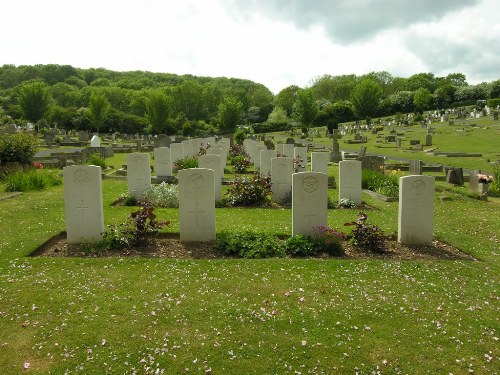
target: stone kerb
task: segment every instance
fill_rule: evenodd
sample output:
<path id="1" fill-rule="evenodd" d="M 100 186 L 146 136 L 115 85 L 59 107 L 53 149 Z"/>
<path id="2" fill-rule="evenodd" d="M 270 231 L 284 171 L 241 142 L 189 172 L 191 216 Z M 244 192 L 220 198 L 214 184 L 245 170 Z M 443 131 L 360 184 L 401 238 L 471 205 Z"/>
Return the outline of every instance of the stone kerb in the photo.
<path id="1" fill-rule="evenodd" d="M 172 166 L 171 153 L 170 148 L 166 147 L 159 147 L 154 149 L 154 167 L 155 173 L 157 177 L 165 177 L 172 176 Z"/>
<path id="2" fill-rule="evenodd" d="M 141 198 L 143 193 L 146 189 L 150 187 L 151 183 L 150 154 L 146 153 L 132 153 L 128 155 L 127 162 L 127 170 L 128 192 L 129 195 L 139 199 Z"/>
<path id="3" fill-rule="evenodd" d="M 361 198 L 362 186 L 362 174 L 361 161 L 353 160 L 348 160 L 344 161 L 339 161 L 339 200 L 344 198 L 352 200 L 358 207 L 362 202 Z"/>
<path id="4" fill-rule="evenodd" d="M 271 188 L 272 196 L 272 201 L 278 203 L 283 203 L 286 199 L 291 199 L 292 181 L 292 176 L 294 172 L 293 158 L 289 157 L 276 157 L 271 159 L 271 180 L 272 184 Z"/>
<path id="5" fill-rule="evenodd" d="M 99 242 L 102 238 L 104 230 L 104 224 L 101 168 L 98 166 L 74 165 L 63 168 L 65 213 L 67 238 L 67 243 L 94 243 Z"/>
<path id="6" fill-rule="evenodd" d="M 221 171 L 222 158 L 220 155 L 212 154 L 205 154 L 207 155 L 202 155 L 198 157 L 199 167 L 200 168 L 210 169 L 214 171 L 214 200 L 217 201 L 221 199 L 221 189 L 223 174 Z"/>
<path id="7" fill-rule="evenodd" d="M 431 176 L 406 176 L 400 178 L 399 187 L 398 237 L 398 242 L 411 245 L 431 243 L 433 239 L 434 207 L 434 192 L 435 178 Z"/>
<path id="8" fill-rule="evenodd" d="M 327 174 L 316 172 L 300 172 L 292 174 L 292 235 L 305 235 L 312 234 L 315 227 L 327 225 Z"/>
<path id="9" fill-rule="evenodd" d="M 181 241 L 186 242 L 203 242 L 215 240 L 216 236 L 215 222 L 214 181 L 215 175 L 213 170 L 201 168 L 181 169 L 178 174 L 179 194 L 179 214 L 180 236 Z"/>

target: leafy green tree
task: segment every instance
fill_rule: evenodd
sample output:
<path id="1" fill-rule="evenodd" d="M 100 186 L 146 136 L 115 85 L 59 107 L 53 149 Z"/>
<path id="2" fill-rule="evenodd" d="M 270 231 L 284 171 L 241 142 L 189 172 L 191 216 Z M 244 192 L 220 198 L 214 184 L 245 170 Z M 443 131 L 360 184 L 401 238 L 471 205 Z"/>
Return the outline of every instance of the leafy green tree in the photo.
<path id="1" fill-rule="evenodd" d="M 18 97 L 18 101 L 22 109 L 24 118 L 35 123 L 42 118 L 48 113 L 52 100 L 52 98 L 45 83 L 36 81 L 23 84 L 20 89 Z"/>
<path id="2" fill-rule="evenodd" d="M 173 96 L 173 108 L 175 115 L 182 112 L 189 120 L 198 120 L 204 118 L 203 87 L 199 82 L 192 80 L 186 80 L 174 89 Z"/>
<path id="3" fill-rule="evenodd" d="M 351 96 L 351 101 L 355 109 L 355 113 L 358 118 L 374 117 L 379 109 L 383 91 L 380 83 L 370 78 L 364 78 L 355 86 Z"/>
<path id="4" fill-rule="evenodd" d="M 354 118 L 354 108 L 351 102 L 343 100 L 333 103 L 328 104 L 321 109 L 316 120 L 316 124 L 322 126 L 326 125 L 330 133 L 335 129 L 338 129 L 338 125 L 341 123 L 353 120 Z"/>
<path id="5" fill-rule="evenodd" d="M 445 80 L 453 85 L 457 87 L 468 86 L 468 84 L 466 80 L 466 75 L 462 73 L 451 73 L 446 76 Z"/>
<path id="6" fill-rule="evenodd" d="M 349 100 L 351 92 L 356 83 L 356 75 L 343 75 L 337 76 L 325 75 L 314 80 L 311 88 L 312 88 L 316 99 L 325 99 L 332 103 L 341 100 Z"/>
<path id="7" fill-rule="evenodd" d="M 427 88 L 432 94 L 435 90 L 437 85 L 436 79 L 433 73 L 418 73 L 408 78 L 407 83 L 407 89 L 410 91 L 415 91 L 422 87 Z"/>
<path id="8" fill-rule="evenodd" d="M 277 105 L 269 115 L 267 120 L 269 123 L 276 124 L 284 124 L 288 123 L 289 119 L 286 112 L 282 107 L 278 106 Z"/>
<path id="9" fill-rule="evenodd" d="M 298 92 L 294 106 L 294 116 L 305 128 L 309 129 L 311 125 L 316 118 L 319 111 L 319 108 L 314 97 L 312 89 L 303 89 Z"/>
<path id="10" fill-rule="evenodd" d="M 111 109 L 111 105 L 106 95 L 102 92 L 98 91 L 93 91 L 90 97 L 89 106 L 87 110 L 87 116 L 92 124 L 95 128 L 98 133 L 99 130 L 103 125 L 107 118 Z"/>
<path id="11" fill-rule="evenodd" d="M 157 90 L 151 91 L 149 95 L 146 100 L 146 116 L 150 126 L 151 132 L 162 133 L 167 127 L 169 118 L 172 117 L 172 97 L 165 95 L 162 91 Z"/>
<path id="12" fill-rule="evenodd" d="M 500 80 L 496 80 L 491 83 L 490 95 L 488 96 L 491 98 L 500 98 Z"/>
<path id="13" fill-rule="evenodd" d="M 417 90 L 414 94 L 413 98 L 413 102 L 416 110 L 422 113 L 422 111 L 428 109 L 430 104 L 432 100 L 432 95 L 428 89 L 422 87 Z"/>
<path id="14" fill-rule="evenodd" d="M 297 85 L 292 85 L 283 89 L 276 95 L 274 99 L 274 103 L 275 107 L 279 106 L 286 111 L 288 116 L 291 116 L 293 112 L 293 109 L 297 94 L 300 89 Z"/>
<path id="15" fill-rule="evenodd" d="M 230 134 L 234 133 L 242 115 L 243 105 L 237 98 L 229 97 L 224 99 L 222 103 L 219 104 L 218 111 L 218 119 L 220 131 L 224 134 Z"/>
<path id="16" fill-rule="evenodd" d="M 435 92 L 436 100 L 439 105 L 447 105 L 451 104 L 454 100 L 455 96 L 455 92 L 457 91 L 456 87 L 449 83 L 444 83 L 437 88 Z"/>

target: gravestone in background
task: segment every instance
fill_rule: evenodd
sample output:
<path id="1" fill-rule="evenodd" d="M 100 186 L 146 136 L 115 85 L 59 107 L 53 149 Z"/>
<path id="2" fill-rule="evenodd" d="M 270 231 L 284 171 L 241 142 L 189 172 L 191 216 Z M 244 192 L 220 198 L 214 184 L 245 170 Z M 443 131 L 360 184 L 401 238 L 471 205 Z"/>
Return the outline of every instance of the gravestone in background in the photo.
<path id="1" fill-rule="evenodd" d="M 275 158 L 277 154 L 275 150 L 271 149 L 268 149 L 260 151 L 260 175 L 263 177 L 267 177 L 271 172 L 271 162 L 272 158 Z"/>
<path id="2" fill-rule="evenodd" d="M 350 199 L 358 206 L 362 203 L 361 197 L 362 185 L 361 181 L 362 173 L 361 162 L 356 160 L 347 160 L 339 162 L 339 180 L 338 184 L 339 188 L 339 200 L 343 198 Z"/>
<path id="3" fill-rule="evenodd" d="M 280 155 L 292 158 L 294 157 L 294 148 L 295 148 L 294 144 L 284 144 L 283 147 L 283 153 Z"/>
<path id="4" fill-rule="evenodd" d="M 425 146 L 432 146 L 432 136 L 431 134 L 427 134 L 426 137 Z"/>
<path id="5" fill-rule="evenodd" d="M 360 160 L 362 164 L 362 169 L 368 169 L 382 173 L 384 172 L 385 164 L 385 158 L 380 156 L 365 156 L 358 159 L 359 160 Z"/>
<path id="6" fill-rule="evenodd" d="M 174 169 L 174 164 L 177 160 L 181 160 L 185 157 L 184 150 L 184 145 L 181 143 L 171 143 L 170 148 L 172 165 L 172 169 Z"/>
<path id="7" fill-rule="evenodd" d="M 307 168 L 307 147 L 294 147 L 294 159 L 296 160 L 300 159 L 301 160 L 298 164 L 297 171 L 300 172 L 305 172 Z"/>
<path id="8" fill-rule="evenodd" d="M 98 135 L 93 135 L 90 142 L 90 147 L 101 147 L 101 141 Z"/>
<path id="9" fill-rule="evenodd" d="M 462 168 L 448 168 L 447 171 L 446 181 L 457 186 L 462 186 L 464 185 L 464 181 L 463 170 Z"/>
<path id="10" fill-rule="evenodd" d="M 104 230 L 104 224 L 101 169 L 99 166 L 75 165 L 63 168 L 65 213 L 67 238 L 67 243 L 95 243 L 101 241 Z"/>
<path id="11" fill-rule="evenodd" d="M 396 148 L 401 148 L 402 146 L 402 138 L 400 137 L 396 137 L 395 140 L 396 144 Z"/>
<path id="12" fill-rule="evenodd" d="M 261 144 L 257 143 L 259 144 L 255 144 L 253 148 L 254 154 L 253 159 L 253 163 L 256 169 L 260 169 L 260 156 L 261 156 L 260 152 L 264 150 L 267 150 L 267 147 L 265 145 Z"/>
<path id="13" fill-rule="evenodd" d="M 307 235 L 313 233 L 314 228 L 327 225 L 327 174 L 316 172 L 301 172 L 292 174 L 292 235 Z"/>
<path id="14" fill-rule="evenodd" d="M 431 243 L 433 239 L 434 207 L 434 177 L 430 176 L 406 176 L 400 178 L 399 187 L 398 237 L 398 242 L 409 245 L 424 244 Z"/>
<path id="15" fill-rule="evenodd" d="M 154 149 L 154 167 L 155 173 L 157 177 L 165 177 L 172 176 L 172 165 L 170 148 L 166 147 L 159 147 Z"/>
<path id="16" fill-rule="evenodd" d="M 271 189 L 273 202 L 282 203 L 285 199 L 291 198 L 292 180 L 292 174 L 294 173 L 293 158 L 289 157 L 277 157 L 271 159 L 271 180 L 272 184 Z"/>
<path id="17" fill-rule="evenodd" d="M 157 148 L 164 147 L 169 147 L 171 142 L 169 137 L 165 134 L 159 134 L 156 140 L 156 146 Z"/>
<path id="18" fill-rule="evenodd" d="M 178 174 L 179 194 L 179 216 L 180 238 L 182 242 L 199 242 L 212 241 L 216 239 L 215 220 L 214 181 L 215 175 L 213 170 L 201 168 L 181 169 Z"/>
<path id="19" fill-rule="evenodd" d="M 409 175 L 422 175 L 423 169 L 423 162 L 420 160 L 409 160 Z"/>
<path id="20" fill-rule="evenodd" d="M 195 155 L 193 144 L 191 141 L 192 140 L 182 140 L 181 143 L 184 147 L 184 157 L 191 157 Z M 196 152 L 198 151 L 197 149 Z"/>
<path id="21" fill-rule="evenodd" d="M 311 155 L 311 171 L 316 172 L 318 172 L 328 174 L 328 163 L 330 159 L 331 155 L 329 153 L 325 152 L 312 152 Z"/>
<path id="22" fill-rule="evenodd" d="M 223 174 L 221 170 L 222 157 L 220 155 L 212 154 L 205 154 L 207 155 L 202 155 L 198 157 L 199 164 L 199 168 L 210 169 L 214 171 L 214 200 L 217 201 L 221 199 L 221 189 Z"/>
<path id="23" fill-rule="evenodd" d="M 471 192 L 476 193 L 478 192 L 479 184 L 478 180 L 477 175 L 481 173 L 481 171 L 479 170 L 472 170 L 469 175 L 469 179 L 468 183 L 469 189 Z"/>
<path id="24" fill-rule="evenodd" d="M 150 154 L 146 153 L 130 153 L 127 158 L 127 172 L 128 190 L 128 194 L 138 199 L 142 199 L 142 195 L 145 190 L 150 187 L 151 183 Z"/>

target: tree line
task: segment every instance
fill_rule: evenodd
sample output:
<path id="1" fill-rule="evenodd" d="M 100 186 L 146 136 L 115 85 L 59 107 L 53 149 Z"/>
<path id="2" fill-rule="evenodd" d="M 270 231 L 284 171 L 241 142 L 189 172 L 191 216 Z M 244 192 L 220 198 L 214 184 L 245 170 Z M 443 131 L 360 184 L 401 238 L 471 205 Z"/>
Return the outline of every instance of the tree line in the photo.
<path id="1" fill-rule="evenodd" d="M 49 64 L 29 66 L 3 65 L 0 69 L 0 124 L 33 122 L 42 128 L 56 124 L 59 128 L 124 133 L 180 134 L 188 136 L 233 132 L 238 125 L 252 126 L 257 132 L 287 129 L 294 124 L 307 128 L 311 126 L 327 126 L 332 129 L 342 122 L 371 118 L 398 113 L 421 113 L 425 110 L 472 104 L 478 100 L 500 98 L 500 80 L 469 86 L 463 73 L 454 73 L 440 78 L 431 73 L 420 73 L 407 78 L 395 77 L 387 72 L 373 72 L 362 76 L 350 75 L 331 76 L 326 75 L 313 79 L 308 87 L 288 86 L 275 95 L 264 85 L 243 79 L 220 77 L 216 78 L 140 71 L 120 72 L 99 68 L 81 69 L 66 65 Z"/>

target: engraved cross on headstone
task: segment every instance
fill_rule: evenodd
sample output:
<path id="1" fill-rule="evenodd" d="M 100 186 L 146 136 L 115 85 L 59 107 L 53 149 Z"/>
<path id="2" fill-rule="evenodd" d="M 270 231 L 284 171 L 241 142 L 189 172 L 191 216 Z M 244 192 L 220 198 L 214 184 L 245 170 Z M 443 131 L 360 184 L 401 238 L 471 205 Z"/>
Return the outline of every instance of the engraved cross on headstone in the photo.
<path id="1" fill-rule="evenodd" d="M 87 209 L 89 209 L 89 207 L 84 205 L 84 201 L 82 198 L 80 207 L 77 207 L 77 209 L 81 210 L 82 216 L 82 220 L 84 217 L 84 211 Z"/>

